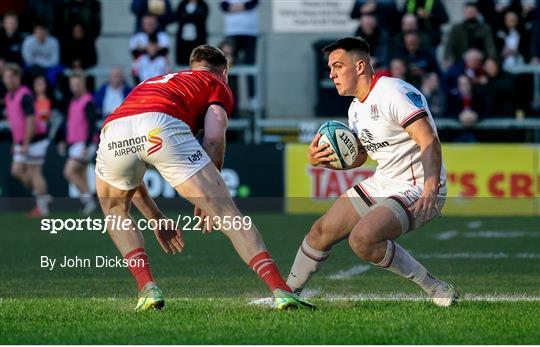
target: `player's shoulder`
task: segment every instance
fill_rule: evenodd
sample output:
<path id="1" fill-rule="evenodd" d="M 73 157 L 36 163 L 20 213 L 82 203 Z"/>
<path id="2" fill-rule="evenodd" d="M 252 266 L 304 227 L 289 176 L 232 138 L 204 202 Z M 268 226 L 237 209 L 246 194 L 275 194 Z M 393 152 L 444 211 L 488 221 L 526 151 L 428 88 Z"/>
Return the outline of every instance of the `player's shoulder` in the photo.
<path id="1" fill-rule="evenodd" d="M 411 102 L 418 107 L 422 107 L 422 94 L 416 87 L 409 83 L 403 80 L 396 78 L 389 77 L 385 77 L 383 80 L 381 77 L 381 90 L 384 96 L 383 99 L 389 102 Z"/>
<path id="2" fill-rule="evenodd" d="M 401 79 L 392 77 L 385 76 L 381 76 L 377 82 L 377 87 L 384 92 L 403 92 L 407 90 L 413 90 L 418 91 L 415 87 L 409 83 Z"/>

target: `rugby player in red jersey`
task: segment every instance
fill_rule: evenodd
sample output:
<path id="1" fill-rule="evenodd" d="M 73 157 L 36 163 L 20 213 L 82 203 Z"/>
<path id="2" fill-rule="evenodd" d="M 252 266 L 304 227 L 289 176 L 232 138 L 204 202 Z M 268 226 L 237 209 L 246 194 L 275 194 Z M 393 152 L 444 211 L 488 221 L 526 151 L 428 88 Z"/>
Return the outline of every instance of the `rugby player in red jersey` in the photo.
<path id="1" fill-rule="evenodd" d="M 153 166 L 176 191 L 195 205 L 195 216 L 210 217 L 211 221 L 243 217 L 235 205 L 219 172 L 224 161 L 225 139 L 228 117 L 232 110 L 233 98 L 227 83 L 227 61 L 225 55 L 217 48 L 207 45 L 194 48 L 190 60 L 190 70 L 182 71 L 151 78 L 138 85 L 127 97 L 121 106 L 108 116 L 103 125 L 96 161 L 96 189 L 105 216 L 115 216 L 115 219 L 130 220 L 129 208 L 132 201 L 146 219 L 162 221 L 166 218 L 150 197 L 142 180 L 147 165 Z M 221 231 L 229 238 L 242 260 L 250 266 L 272 291 L 278 309 L 302 306 L 313 307 L 309 303 L 292 293 L 282 278 L 257 229 L 253 224 L 239 223 L 243 225 L 229 228 L 222 227 Z M 164 307 L 164 298 L 151 273 L 142 235 L 133 222 L 127 230 L 118 227 L 120 223 L 109 223 L 108 232 L 124 258 L 129 261 L 129 268 L 138 284 L 139 298 L 136 309 L 143 310 Z M 154 231 L 158 241 L 165 252 L 181 252 L 184 246 L 182 234 L 167 223 L 162 223 Z M 204 129 L 202 147 L 193 135 Z M 206 223 L 204 228 L 209 228 L 211 223 Z"/>

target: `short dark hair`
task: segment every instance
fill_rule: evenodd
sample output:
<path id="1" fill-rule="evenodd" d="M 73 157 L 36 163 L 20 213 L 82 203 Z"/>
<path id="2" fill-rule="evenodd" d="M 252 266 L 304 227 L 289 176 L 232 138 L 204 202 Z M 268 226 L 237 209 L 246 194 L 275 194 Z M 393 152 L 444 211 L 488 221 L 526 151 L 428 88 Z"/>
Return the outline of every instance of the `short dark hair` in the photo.
<path id="1" fill-rule="evenodd" d="M 223 69 L 222 68 L 227 68 L 228 64 L 227 59 L 224 53 L 220 49 L 210 45 L 201 45 L 192 50 L 190 57 L 190 67 L 193 63 L 205 61 L 212 67 Z"/>
<path id="2" fill-rule="evenodd" d="M 16 63 L 7 63 L 4 67 L 4 71 L 9 71 L 13 73 L 15 75 L 21 77 L 22 73 L 22 70 L 20 66 Z"/>
<path id="3" fill-rule="evenodd" d="M 13 11 L 8 11 L 4 14 L 3 18 L 10 17 L 16 17 L 18 20 L 18 17 L 17 13 L 16 13 Z"/>
<path id="4" fill-rule="evenodd" d="M 464 3 L 464 7 L 474 7 L 478 9 L 478 5 L 477 1 L 467 1 Z"/>
<path id="5" fill-rule="evenodd" d="M 75 71 L 70 74 L 69 75 L 69 79 L 80 79 L 84 84 L 86 80 L 86 76 L 84 72 L 82 71 Z"/>
<path id="6" fill-rule="evenodd" d="M 322 50 L 323 53 L 328 54 L 338 49 L 342 49 L 348 52 L 353 51 L 364 53 L 370 56 L 370 49 L 369 45 L 365 39 L 361 37 L 345 37 L 334 42 L 324 47 Z"/>

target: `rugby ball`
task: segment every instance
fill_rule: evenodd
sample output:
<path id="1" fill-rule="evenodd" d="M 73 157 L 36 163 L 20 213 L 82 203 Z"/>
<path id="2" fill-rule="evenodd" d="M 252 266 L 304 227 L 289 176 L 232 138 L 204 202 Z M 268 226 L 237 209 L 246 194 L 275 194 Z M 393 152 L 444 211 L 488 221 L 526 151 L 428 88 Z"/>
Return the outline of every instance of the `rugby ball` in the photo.
<path id="1" fill-rule="evenodd" d="M 317 132 L 322 135 L 319 140 L 318 145 L 329 144 L 334 153 L 330 157 L 335 159 L 329 163 L 329 165 L 335 168 L 348 168 L 354 163 L 358 155 L 359 150 L 355 134 L 351 130 L 347 125 L 337 121 L 327 121 L 321 125 Z"/>

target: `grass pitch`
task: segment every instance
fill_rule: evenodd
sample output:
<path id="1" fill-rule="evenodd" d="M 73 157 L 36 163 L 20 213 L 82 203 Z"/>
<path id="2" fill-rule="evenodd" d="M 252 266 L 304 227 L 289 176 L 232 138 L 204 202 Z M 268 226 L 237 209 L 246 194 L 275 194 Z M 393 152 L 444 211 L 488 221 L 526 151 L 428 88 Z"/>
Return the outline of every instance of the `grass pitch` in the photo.
<path id="1" fill-rule="evenodd" d="M 258 344 L 540 344 L 540 222 L 533 218 L 442 218 L 398 241 L 436 275 L 454 284 L 464 298 L 457 306 L 446 309 L 439 308 L 424 300 L 421 291 L 412 283 L 357 259 L 345 242 L 335 247 L 323 269 L 311 282 L 309 288 L 319 309 L 314 312 L 306 311 L 276 312 L 266 307 L 247 304 L 252 300 L 268 296 L 265 286 L 239 259 L 226 239 L 218 232 L 206 236 L 193 232 L 186 233 L 186 250 L 182 255 L 174 257 L 163 254 L 150 233 L 144 233 L 154 274 L 167 299 L 165 309 L 160 312 L 134 313 L 136 288 L 126 269 L 56 269 L 52 271 L 40 268 L 40 256 L 58 257 L 67 256 L 92 257 L 99 255 L 114 257 L 116 252 L 108 236 L 93 232 L 68 232 L 51 235 L 41 231 L 39 221 L 27 219 L 21 214 L 0 215 L 2 258 L 0 266 L 0 344 L 11 344 Z M 291 216 L 275 214 L 252 215 L 283 274 L 287 274 L 301 240 L 317 216 Z M 73 218 L 73 215 L 55 215 L 56 218 Z"/>

